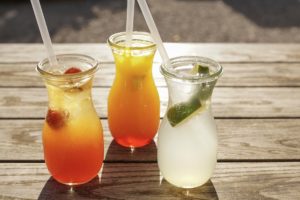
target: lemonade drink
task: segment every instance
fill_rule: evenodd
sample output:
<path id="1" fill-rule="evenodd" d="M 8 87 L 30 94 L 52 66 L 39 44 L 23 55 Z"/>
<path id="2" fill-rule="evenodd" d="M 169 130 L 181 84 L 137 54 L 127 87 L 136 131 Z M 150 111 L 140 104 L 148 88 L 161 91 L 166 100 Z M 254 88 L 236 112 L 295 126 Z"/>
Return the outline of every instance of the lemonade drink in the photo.
<path id="1" fill-rule="evenodd" d="M 116 73 L 114 82 L 109 94 L 108 101 L 108 117 L 109 127 L 112 135 L 117 142 L 118 143 L 126 147 L 141 147 L 151 142 L 157 131 L 160 118 L 160 104 L 158 92 L 155 85 L 152 74 L 152 63 L 156 48 L 149 34 L 141 32 L 134 32 L 132 36 L 132 42 L 131 47 L 126 47 L 125 44 L 126 33 L 118 33 L 111 36 L 108 41 L 114 56 L 116 67 Z"/>
<path id="2" fill-rule="evenodd" d="M 93 105 L 91 95 L 92 81 L 94 73 L 98 70 L 96 61 L 89 57 L 81 55 L 58 55 L 59 66 L 54 69 L 50 67 L 47 60 L 42 61 L 37 68 L 44 79 L 48 90 L 49 102 L 48 110 L 43 130 L 43 142 L 45 162 L 51 175 L 58 181 L 64 184 L 73 185 L 81 184 L 87 182 L 96 176 L 102 165 L 104 154 L 103 133 L 101 124 Z"/>
<path id="3" fill-rule="evenodd" d="M 193 188 L 202 185 L 209 180 L 213 173 L 217 159 L 217 136 L 216 127 L 211 110 L 211 95 L 216 82 L 222 71 L 221 66 L 212 60 L 200 57 L 178 57 L 171 60 L 171 66 L 162 66 L 161 70 L 166 79 L 169 91 L 169 103 L 167 112 L 160 126 L 158 137 L 158 164 L 163 177 L 169 182 L 177 187 L 188 188 Z"/>

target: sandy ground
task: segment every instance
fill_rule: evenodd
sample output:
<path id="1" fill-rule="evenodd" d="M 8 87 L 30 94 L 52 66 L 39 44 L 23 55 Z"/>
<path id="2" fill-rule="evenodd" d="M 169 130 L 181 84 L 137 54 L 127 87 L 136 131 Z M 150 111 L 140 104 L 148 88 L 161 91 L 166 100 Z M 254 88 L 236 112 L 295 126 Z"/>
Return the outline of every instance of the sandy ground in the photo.
<path id="1" fill-rule="evenodd" d="M 169 42 L 282 42 L 293 43 L 300 42 L 300 0 L 294 0 L 179 0 L 148 0 L 152 12 L 164 41 Z M 54 42 L 105 42 L 108 36 L 116 32 L 125 30 L 126 0 L 41 0 L 49 28 Z M 0 0 L 0 43 L 13 42 L 42 42 L 40 37 L 29 0 Z M 146 31 L 148 30 L 140 11 L 136 5 L 135 30 Z"/>

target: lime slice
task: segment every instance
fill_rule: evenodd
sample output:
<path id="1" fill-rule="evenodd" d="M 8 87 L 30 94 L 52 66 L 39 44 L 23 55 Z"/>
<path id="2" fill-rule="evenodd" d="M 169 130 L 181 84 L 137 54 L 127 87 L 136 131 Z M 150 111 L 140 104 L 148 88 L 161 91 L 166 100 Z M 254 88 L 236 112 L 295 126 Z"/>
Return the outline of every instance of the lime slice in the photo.
<path id="1" fill-rule="evenodd" d="M 173 127 L 177 125 L 201 107 L 201 103 L 199 100 L 199 99 L 194 98 L 189 101 L 177 104 L 173 106 L 169 109 L 167 113 L 167 117 L 172 127 Z"/>
<path id="2" fill-rule="evenodd" d="M 204 87 L 207 85 L 203 82 L 202 86 L 188 101 L 176 104 L 170 108 L 167 112 L 167 117 L 172 127 L 176 126 L 177 125 L 185 119 L 191 115 L 201 107 L 202 105 L 200 101 L 200 97 L 202 100 L 204 96 L 206 100 L 210 96 L 211 92 L 211 89 Z M 194 66 L 190 73 L 194 74 L 199 73 L 197 74 L 205 75 L 209 74 L 209 67 L 202 66 L 199 64 L 194 64 Z"/>
<path id="3" fill-rule="evenodd" d="M 209 74 L 210 70 L 209 72 L 209 67 L 203 66 L 199 64 L 196 63 L 192 66 L 194 67 L 190 70 L 190 74 L 194 75 L 198 75 L 198 74 L 202 75 L 206 75 Z"/>
<path id="4" fill-rule="evenodd" d="M 194 67 L 197 67 L 199 75 L 200 74 L 208 75 L 209 73 L 209 67 L 202 66 L 198 64 L 195 64 Z"/>

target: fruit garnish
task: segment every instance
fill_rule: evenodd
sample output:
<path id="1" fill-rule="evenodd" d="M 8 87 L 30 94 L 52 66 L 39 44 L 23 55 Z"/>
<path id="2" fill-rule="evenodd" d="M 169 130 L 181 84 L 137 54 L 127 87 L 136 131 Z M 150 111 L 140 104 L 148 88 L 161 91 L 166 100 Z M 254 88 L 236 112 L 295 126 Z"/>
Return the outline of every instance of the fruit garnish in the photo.
<path id="1" fill-rule="evenodd" d="M 212 91 L 210 88 L 212 87 L 206 87 L 207 85 L 206 83 L 202 83 L 201 86 L 195 93 L 188 101 L 176 104 L 169 108 L 167 112 L 167 117 L 170 124 L 173 127 L 177 125 L 196 111 L 202 106 L 200 99 L 205 100 L 210 97 Z M 198 64 L 194 64 L 194 66 L 190 73 L 194 74 L 207 75 L 209 74 L 209 68 Z"/>
<path id="2" fill-rule="evenodd" d="M 72 67 L 68 69 L 63 73 L 66 74 L 73 74 L 82 72 L 82 70 L 78 68 L 74 67 Z"/>
<path id="3" fill-rule="evenodd" d="M 209 67 L 203 66 L 199 64 L 195 64 L 194 67 L 196 66 L 198 70 L 198 73 L 201 74 L 208 75 L 209 73 Z"/>
<path id="4" fill-rule="evenodd" d="M 169 109 L 167 113 L 167 117 L 172 127 L 173 127 L 177 125 L 201 107 L 201 103 L 199 99 L 194 98 L 190 100 L 190 101 L 177 104 L 173 106 Z"/>
<path id="5" fill-rule="evenodd" d="M 69 114 L 65 111 L 49 109 L 48 110 L 46 118 L 46 121 L 50 127 L 54 129 L 58 129 L 64 126 L 69 116 Z"/>

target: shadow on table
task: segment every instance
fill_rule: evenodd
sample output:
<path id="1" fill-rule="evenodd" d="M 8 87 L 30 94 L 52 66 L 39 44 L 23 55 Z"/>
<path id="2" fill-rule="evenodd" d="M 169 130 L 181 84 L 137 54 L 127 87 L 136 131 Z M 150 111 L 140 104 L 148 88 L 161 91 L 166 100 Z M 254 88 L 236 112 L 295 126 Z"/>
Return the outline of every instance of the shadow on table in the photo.
<path id="1" fill-rule="evenodd" d="M 241 13 L 254 22 L 259 26 L 268 27 L 290 27 L 295 26 L 300 27 L 300 0 L 242 0 L 244 1 L 238 0 L 223 0 L 225 4 L 229 5 L 231 7 L 235 10 Z"/>
<path id="2" fill-rule="evenodd" d="M 90 198 L 94 199 L 93 198 L 93 192 L 94 190 L 98 190 L 100 187 L 100 181 L 98 176 L 94 178 L 94 179 L 87 183 L 79 186 L 75 186 L 71 187 L 66 185 L 64 185 L 56 181 L 51 177 L 47 182 L 43 188 L 38 198 L 38 200 L 56 200 L 63 199 L 61 200 L 78 199 L 83 199 L 83 197 Z"/>
<path id="3" fill-rule="evenodd" d="M 179 199 L 192 199 L 215 200 L 219 200 L 217 193 L 213 184 L 210 179 L 207 183 L 206 183 L 200 187 L 195 188 L 191 189 L 184 189 L 175 187 L 163 179 L 161 184 L 160 187 L 165 191 L 163 192 L 171 196 L 169 197 L 172 198 L 176 197 Z"/>
<path id="4" fill-rule="evenodd" d="M 141 148 L 134 148 L 136 149 L 127 148 L 120 146 L 114 139 L 110 144 L 106 154 L 105 160 L 109 162 L 154 162 L 156 161 L 157 153 L 157 148 L 155 143 L 153 140 L 147 145 Z"/>
<path id="5" fill-rule="evenodd" d="M 66 200 L 71 199 L 151 199 L 177 199 L 209 199 L 218 200 L 218 196 L 213 183 L 209 181 L 201 187 L 190 189 L 182 189 L 174 187 L 161 177 L 157 163 L 154 161 L 140 162 L 136 161 L 143 157 L 147 157 L 150 149 L 152 153 L 157 151 L 154 141 L 145 147 L 136 149 L 132 152 L 127 148 L 122 147 L 113 141 L 110 145 L 106 155 L 106 162 L 103 166 L 100 181 L 98 176 L 88 183 L 83 185 L 71 188 L 57 182 L 52 178 L 49 179 L 40 193 L 39 199 L 62 199 Z M 124 156 L 123 161 L 113 161 L 116 155 L 120 155 Z M 133 160 L 132 162 L 125 162 L 126 159 Z"/>
<path id="6" fill-rule="evenodd" d="M 114 141 L 112 141 L 107 152 L 106 160 L 117 160 L 116 156 L 122 155 L 122 159 L 121 162 L 111 163 L 105 163 L 103 168 L 101 180 L 101 188 L 105 191 L 106 197 L 114 199 L 152 199 L 148 197 L 155 199 L 209 199 L 218 200 L 218 196 L 213 183 L 209 181 L 201 187 L 190 189 L 182 189 L 174 187 L 161 177 L 157 163 L 157 150 L 155 142 L 153 141 L 148 145 L 142 148 L 136 148 L 132 153 L 129 148 L 125 148 L 119 145 Z M 126 163 L 127 160 L 134 162 Z M 141 161 L 143 162 L 136 162 Z"/>

